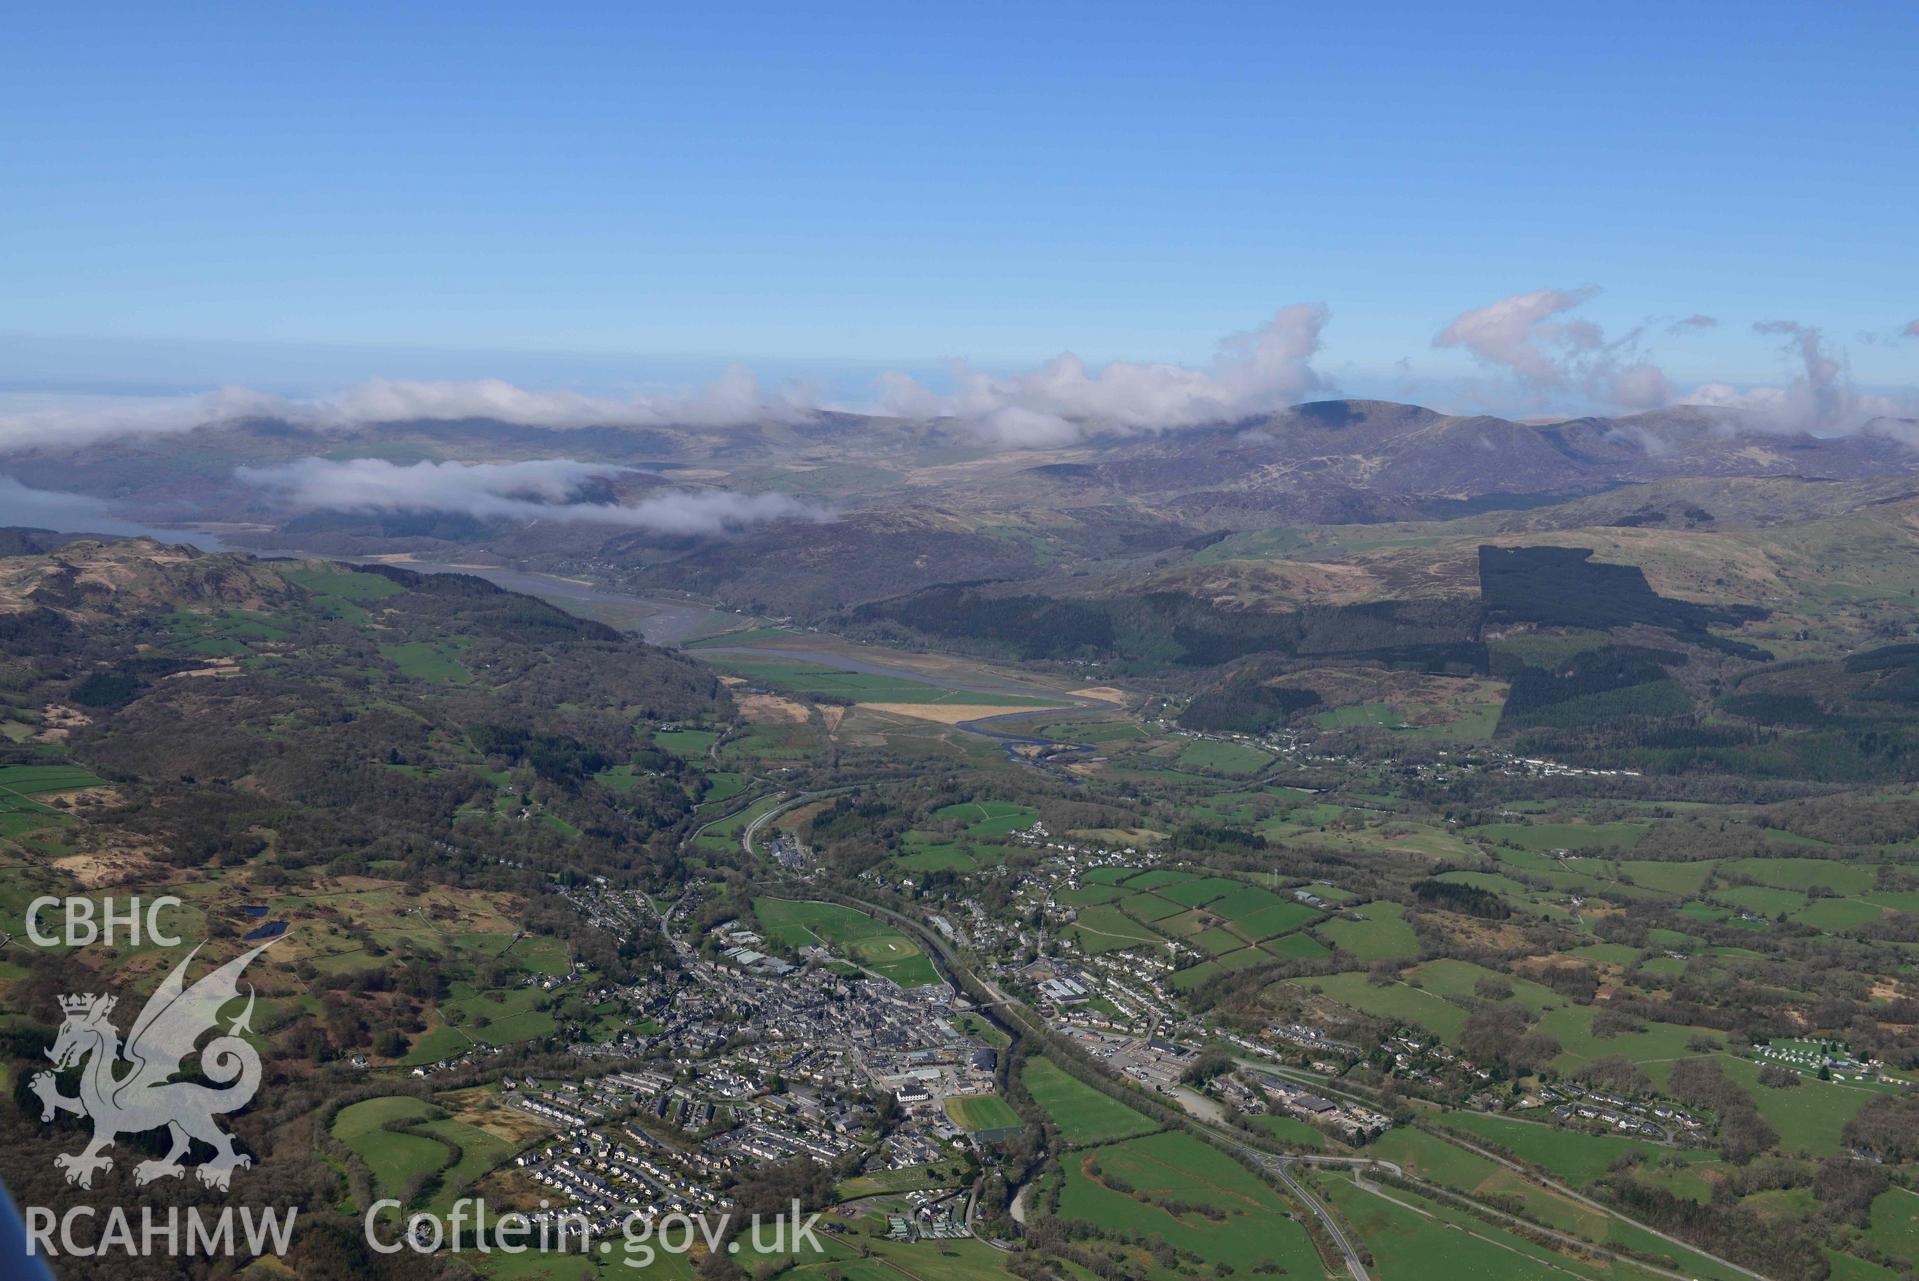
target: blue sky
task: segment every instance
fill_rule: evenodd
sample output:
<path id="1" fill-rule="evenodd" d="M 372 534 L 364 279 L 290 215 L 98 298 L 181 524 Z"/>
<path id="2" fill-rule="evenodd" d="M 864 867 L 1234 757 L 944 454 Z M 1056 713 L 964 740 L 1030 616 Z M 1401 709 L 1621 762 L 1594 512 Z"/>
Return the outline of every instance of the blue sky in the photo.
<path id="1" fill-rule="evenodd" d="M 1316 366 L 1340 387 L 1391 393 L 1399 362 L 1430 387 L 1485 376 L 1465 349 L 1434 350 L 1433 337 L 1459 313 L 1526 290 L 1601 286 L 1576 312 L 1616 337 L 1651 316 L 1715 315 L 1716 328 L 1646 341 L 1674 382 L 1779 380 L 1779 342 L 1750 328 L 1782 317 L 1824 329 L 1863 385 L 1908 385 L 1919 341 L 1892 337 L 1919 314 L 1919 150 L 1909 88 L 1919 15 L 1914 5 L 888 5 L 245 5 L 29 6 L 12 14 L 0 64 L 0 331 L 0 388 L 187 388 L 234 380 L 291 394 L 366 376 L 473 377 L 614 387 L 706 374 L 731 360 L 832 382 L 962 356 L 996 369 L 1054 355 L 1206 362 L 1219 336 L 1253 327 L 1290 302 L 1324 302 L 1332 311 Z"/>

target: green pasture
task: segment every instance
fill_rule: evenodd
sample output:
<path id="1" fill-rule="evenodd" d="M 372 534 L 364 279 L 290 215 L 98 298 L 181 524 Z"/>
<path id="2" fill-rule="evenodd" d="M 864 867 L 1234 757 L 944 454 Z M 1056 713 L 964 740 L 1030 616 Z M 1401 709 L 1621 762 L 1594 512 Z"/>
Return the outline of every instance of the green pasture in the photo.
<path id="1" fill-rule="evenodd" d="M 1103 1092 L 1070 1075 L 1046 1058 L 1028 1058 L 1019 1078 L 1022 1086 L 1051 1118 L 1066 1143 L 1076 1145 L 1102 1144 L 1159 1129 L 1156 1123 Z"/>
<path id="2" fill-rule="evenodd" d="M 1403 919 L 1403 905 L 1387 901 L 1374 901 L 1347 910 L 1348 915 L 1326 920 L 1314 928 L 1314 932 L 1324 941 L 1362 962 L 1410 957 L 1418 954 L 1420 946 L 1412 928 Z"/>
<path id="3" fill-rule="evenodd" d="M 1306 1232 L 1292 1216 L 1287 1203 L 1271 1185 L 1218 1150 L 1185 1133 L 1173 1131 L 1067 1154 L 1060 1160 L 1066 1176 L 1059 1203 L 1059 1217 L 1088 1223 L 1103 1231 L 1138 1233 L 1193 1253 L 1222 1275 L 1228 1266 L 1238 1274 L 1257 1275 L 1270 1259 L 1285 1276 L 1317 1277 L 1322 1268 Z M 1142 1252 L 1137 1276 L 1156 1278 L 1179 1276 Z"/>

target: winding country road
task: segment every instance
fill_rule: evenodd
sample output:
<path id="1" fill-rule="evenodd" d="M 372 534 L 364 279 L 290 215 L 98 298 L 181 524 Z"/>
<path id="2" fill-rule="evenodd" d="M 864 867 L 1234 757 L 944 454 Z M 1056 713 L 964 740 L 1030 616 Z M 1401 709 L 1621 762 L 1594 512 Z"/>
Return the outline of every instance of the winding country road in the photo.
<path id="1" fill-rule="evenodd" d="M 834 796 L 857 790 L 857 784 L 800 793 L 789 796 L 785 792 L 775 793 L 778 803 L 750 821 L 741 832 L 742 851 L 750 857 L 758 857 L 758 852 L 754 843 L 758 835 L 771 821 L 792 810 L 818 799 Z"/>

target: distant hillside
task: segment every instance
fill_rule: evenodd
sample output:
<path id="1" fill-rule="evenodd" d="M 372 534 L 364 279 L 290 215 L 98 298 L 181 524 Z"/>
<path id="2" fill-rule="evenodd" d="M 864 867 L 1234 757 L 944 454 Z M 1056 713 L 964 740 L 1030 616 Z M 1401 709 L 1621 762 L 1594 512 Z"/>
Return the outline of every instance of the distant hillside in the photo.
<path id="1" fill-rule="evenodd" d="M 1729 523 L 1843 517 L 1869 501 L 1894 501 L 1919 486 L 1919 453 L 1889 430 L 1833 438 L 1756 432 L 1725 411 L 1688 406 L 1623 417 L 1532 423 L 1382 401 L 1338 400 L 1306 403 L 1265 417 L 1190 430 L 1099 437 L 1055 449 L 995 450 L 954 421 L 914 421 L 838 413 L 739 427 L 537 429 L 487 421 L 398 423 L 333 432 L 262 420 L 146 439 L 107 440 L 0 455 L 0 472 L 29 484 L 110 499 L 136 520 L 218 522 L 222 537 L 240 545 L 364 556 L 396 551 L 568 572 L 632 588 L 688 591 L 761 612 L 810 618 L 940 585 L 1033 580 L 1041 593 L 1104 596 L 1159 588 L 1214 596 L 1195 565 L 1231 559 L 1221 541 L 1335 527 L 1446 522 L 1478 543 L 1506 533 L 1603 527 L 1661 532 L 1720 531 Z M 801 496 L 835 513 L 830 521 L 764 523 L 726 534 L 665 533 L 569 520 L 526 520 L 461 509 L 281 511 L 272 493 L 236 480 L 235 468 L 316 457 L 448 462 L 567 458 L 622 468 L 596 498 L 627 502 L 670 489 L 776 491 Z M 1443 572 L 1371 562 L 1339 573 L 1388 579 L 1383 590 L 1320 580 L 1333 596 L 1292 606 L 1453 595 L 1472 578 L 1463 540 Z M 1306 576 L 1287 571 L 1279 594 L 1307 588 Z M 1061 592 L 1062 577 L 1115 583 Z"/>
<path id="2" fill-rule="evenodd" d="M 367 786 L 421 819 L 418 840 L 458 843 L 450 825 L 468 793 L 496 789 L 485 777 L 488 756 L 525 764 L 559 792 L 572 793 L 595 771 L 629 762 L 645 742 L 635 723 L 702 719 L 728 713 L 731 701 L 709 669 L 476 578 L 216 554 L 139 539 L 72 541 L 48 552 L 0 556 L 0 753 L 38 760 L 50 744 L 129 782 L 215 785 L 281 804 L 340 807 L 339 822 L 382 822 L 381 839 L 401 833 L 396 811 L 355 805 L 353 789 Z M 687 796 L 674 785 L 661 793 L 640 833 L 684 810 Z M 610 810 L 602 825 L 609 834 L 620 826 Z M 578 848 L 609 853 L 596 840 Z"/>
<path id="3" fill-rule="evenodd" d="M 1841 479 L 1912 473 L 1919 465 L 1919 452 L 1886 435 L 1863 434 L 1834 438 L 1756 433 L 1724 412 L 1686 406 L 1618 419 L 1592 418 L 1538 425 L 1485 416 L 1454 416 L 1412 405 L 1370 401 L 1331 401 L 1306 404 L 1267 418 L 1208 430 L 1118 442 L 1061 478 L 1063 483 L 1156 498 L 1186 513 L 1258 513 L 1287 509 L 1294 518 L 1318 523 L 1459 515 L 1477 507 L 1520 506 L 1623 484 L 1679 476 L 1814 476 Z"/>

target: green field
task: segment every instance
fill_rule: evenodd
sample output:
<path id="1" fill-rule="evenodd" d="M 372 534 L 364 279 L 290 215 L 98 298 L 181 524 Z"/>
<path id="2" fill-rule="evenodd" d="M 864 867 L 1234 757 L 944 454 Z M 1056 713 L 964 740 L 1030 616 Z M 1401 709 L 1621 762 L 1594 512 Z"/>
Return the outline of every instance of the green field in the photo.
<path id="1" fill-rule="evenodd" d="M 551 1036 L 557 1029 L 552 1013 L 538 1007 L 544 995 L 536 986 L 461 995 L 467 985 L 454 984 L 455 998 L 442 1003 L 442 1008 L 452 1022 L 475 1041 L 497 1046 Z"/>
<path id="2" fill-rule="evenodd" d="M 407 677 L 436 683 L 465 684 L 471 680 L 471 674 L 460 660 L 465 647 L 464 638 L 436 642 L 412 642 L 380 645 L 380 652 Z"/>
<path id="3" fill-rule="evenodd" d="M 1536 852 L 1557 849 L 1588 849 L 1629 850 L 1636 846 L 1650 825 L 1638 822 L 1581 823 L 1546 822 L 1542 823 L 1496 823 L 1468 829 L 1462 834 L 1474 839 Z"/>
<path id="4" fill-rule="evenodd" d="M 1744 885 L 1714 890 L 1711 896 L 1715 901 L 1726 903 L 1742 910 L 1765 916 L 1790 915 L 1807 906 L 1807 895 L 1798 891 L 1762 885 Z M 1874 908 L 1873 916 L 1877 917 L 1878 911 Z"/>
<path id="5" fill-rule="evenodd" d="M 1195 907 L 1209 904 L 1232 892 L 1245 888 L 1242 882 L 1222 877 L 1194 877 L 1180 882 L 1161 886 L 1155 892 L 1161 896 L 1185 907 Z"/>
<path id="6" fill-rule="evenodd" d="M 984 1095 L 951 1097 L 946 1100 L 945 1111 L 954 1124 L 968 1131 L 975 1131 L 1015 1127 L 1022 1124 L 1016 1112 L 1003 1098 L 994 1094 Z"/>
<path id="7" fill-rule="evenodd" d="M 1326 1174 L 1313 1180 L 1370 1249 L 1380 1278 L 1415 1278 L 1419 1281 L 1538 1281 L 1542 1278 L 1581 1278 L 1585 1281 L 1652 1281 L 1661 1275 L 1631 1265 L 1572 1258 L 1515 1234 L 1502 1232 L 1492 1225 L 1417 1192 L 1399 1188 L 1366 1191 L 1358 1188 L 1349 1174 Z M 1688 1272 L 1689 1276 L 1731 1281 L 1730 1275 L 1722 1272 Z"/>
<path id="8" fill-rule="evenodd" d="M 713 771 L 706 774 L 707 787 L 701 798 L 702 806 L 718 807 L 741 793 L 745 788 L 747 780 L 743 774 L 731 771 Z"/>
<path id="9" fill-rule="evenodd" d="M 1321 916 L 1320 910 L 1295 901 L 1281 901 L 1242 915 L 1229 915 L 1228 919 L 1235 931 L 1251 939 L 1264 940 L 1291 933 Z M 1219 912 L 1225 907 L 1223 902 L 1213 909 Z"/>
<path id="10" fill-rule="evenodd" d="M 1566 1005 L 1568 1000 L 1540 984 L 1455 959 L 1439 959 L 1406 970 L 1401 979 L 1380 985 L 1366 972 L 1351 972 L 1291 980 L 1287 986 L 1319 991 L 1335 1001 L 1366 1014 L 1416 1026 L 1450 1041 L 1460 1036 L 1469 1009 L 1486 1001 L 1475 992 L 1479 983 L 1491 980 L 1512 989 L 1510 1000 L 1539 1015 Z"/>
<path id="11" fill-rule="evenodd" d="M 719 736 L 717 731 L 700 729 L 682 728 L 656 731 L 651 735 L 653 745 L 670 754 L 684 758 L 691 759 L 705 756 Z"/>
<path id="12" fill-rule="evenodd" d="M 1188 941 L 1211 957 L 1217 958 L 1239 950 L 1246 946 L 1246 942 L 1226 929 L 1216 927 L 1204 930 L 1192 936 Z"/>
<path id="13" fill-rule="evenodd" d="M 905 987 L 938 982 L 938 976 L 923 950 L 899 931 L 853 909 L 830 903 L 761 897 L 754 900 L 754 912 L 767 936 L 792 949 L 818 943 Z"/>
<path id="14" fill-rule="evenodd" d="M 1060 1218 L 1082 1221 L 1109 1232 L 1138 1233 L 1198 1256 L 1219 1276 L 1229 1267 L 1239 1274 L 1258 1275 L 1277 1267 L 1279 1275 L 1318 1277 L 1323 1271 L 1310 1240 L 1274 1187 L 1221 1152 L 1186 1133 L 1174 1131 L 1070 1153 L 1061 1158 L 1066 1177 L 1059 1201 Z M 1178 1275 L 1142 1252 L 1132 1275 L 1157 1278 Z"/>
<path id="15" fill-rule="evenodd" d="M 26 797 L 104 786 L 104 781 L 84 768 L 66 764 L 33 765 L 29 764 L 0 765 L 0 793 L 11 793 Z"/>
<path id="16" fill-rule="evenodd" d="M 1270 765 L 1274 758 L 1266 751 L 1237 743 L 1206 739 L 1192 741 L 1178 754 L 1177 763 L 1180 767 L 1244 777 L 1258 773 Z"/>
<path id="17" fill-rule="evenodd" d="M 1112 905 L 1097 905 L 1078 910 L 1071 932 L 1075 940 L 1088 954 L 1097 955 L 1104 952 L 1143 947 L 1163 946 L 1164 940 Z"/>
<path id="18" fill-rule="evenodd" d="M 1840 933 L 1855 931 L 1884 918 L 1889 908 L 1880 902 L 1854 899 L 1833 898 L 1816 900 L 1790 915 L 1790 921 L 1827 932 Z"/>
<path id="19" fill-rule="evenodd" d="M 1021 1084 L 1053 1121 L 1065 1142 L 1076 1145 L 1098 1144 L 1149 1132 L 1158 1128 L 1154 1122 L 1101 1091 L 1071 1076 L 1045 1058 L 1029 1058 L 1021 1074 Z"/>
<path id="20" fill-rule="evenodd" d="M 410 1181 L 424 1179 L 448 1164 L 454 1153 L 447 1144 L 432 1138 L 382 1128 L 391 1123 L 423 1122 L 440 1117 L 442 1110 L 419 1098 L 396 1096 L 364 1100 L 342 1109 L 333 1120 L 332 1134 L 364 1160 L 381 1195 L 404 1198 Z"/>
<path id="21" fill-rule="evenodd" d="M 1897 1258 L 1919 1261 L 1919 1195 L 1906 1188 L 1896 1186 L 1878 1195 L 1872 1203 L 1866 1238 L 1873 1244 Z"/>
<path id="22" fill-rule="evenodd" d="M 1878 1090 L 1867 1086 L 1817 1080 L 1807 1075 L 1799 1087 L 1788 1089 L 1771 1089 L 1758 1085 L 1758 1062 L 1722 1054 L 1717 1060 L 1728 1077 L 1745 1088 L 1756 1100 L 1761 1116 L 1778 1132 L 1781 1151 L 1803 1150 L 1814 1155 L 1831 1155 L 1843 1151 L 1842 1132 L 1845 1124 Z"/>
<path id="23" fill-rule="evenodd" d="M 502 1163 L 515 1152 L 513 1144 L 478 1127 L 449 1116 L 420 1124 L 418 1130 L 440 1140 L 459 1153 L 458 1159 L 442 1174 L 439 1189 L 428 1202 L 428 1209 L 443 1214 L 450 1210 L 452 1203 L 470 1190 L 472 1184 Z"/>
<path id="24" fill-rule="evenodd" d="M 1175 973 L 1172 980 L 1175 987 L 1182 991 L 1190 991 L 1215 975 L 1265 963 L 1272 958 L 1270 954 L 1256 947 L 1247 946 L 1207 961 L 1180 969 Z"/>
<path id="25" fill-rule="evenodd" d="M 333 564 L 316 562 L 281 570 L 283 576 L 289 581 L 307 590 L 320 610 L 332 616 L 356 624 L 372 621 L 365 604 L 405 593 L 406 589 L 397 582 L 378 574 L 360 572 Z"/>
<path id="26" fill-rule="evenodd" d="M 1530 1184 L 1500 1164 L 1416 1128 L 1400 1126 L 1388 1131 L 1370 1149 L 1381 1158 L 1394 1161 L 1417 1177 L 1475 1195 L 1501 1194 L 1524 1202 L 1531 1217 L 1591 1240 L 1604 1241 L 1610 1217 Z"/>
<path id="27" fill-rule="evenodd" d="M 933 819 L 957 821 L 966 824 L 967 835 L 977 838 L 1003 837 L 1015 831 L 1030 827 L 1038 820 L 1038 812 L 1030 807 L 1005 801 L 986 800 L 961 802 L 933 811 Z"/>
<path id="28" fill-rule="evenodd" d="M 968 872 L 975 870 L 980 864 L 972 847 L 953 842 L 943 842 L 916 831 L 907 833 L 905 840 L 906 850 L 890 860 L 891 865 L 903 872 L 953 871 Z"/>
<path id="29" fill-rule="evenodd" d="M 1613 875 L 1634 885 L 1688 897 L 1698 894 L 1707 876 L 1713 871 L 1715 864 L 1709 861 L 1693 862 L 1662 862 L 1647 860 L 1614 860 L 1611 865 Z M 1578 867 L 1584 860 L 1568 860 Z"/>
<path id="30" fill-rule="evenodd" d="M 1327 948 L 1309 936 L 1297 935 L 1261 952 L 1252 949 L 1317 919 L 1322 913 L 1299 902 L 1231 878 L 1201 875 L 1175 868 L 1160 868 L 1138 874 L 1087 878 L 1088 885 L 1060 893 L 1061 902 L 1076 909 L 1077 917 L 1070 934 L 1087 953 L 1095 954 L 1180 940 L 1213 958 L 1176 978 L 1175 983 L 1188 989 L 1223 967 L 1234 968 L 1276 958 L 1306 959 L 1326 955 Z M 1095 869 L 1110 874 L 1118 869 Z"/>
<path id="31" fill-rule="evenodd" d="M 1235 882 L 1228 892 L 1212 900 L 1208 905 L 1211 912 L 1235 923 L 1258 912 L 1289 906 L 1305 906 L 1283 898 L 1267 890 Z"/>
<path id="32" fill-rule="evenodd" d="M 50 803 L 49 799 L 59 793 L 104 785 L 104 781 L 84 769 L 66 764 L 32 765 L 0 765 L 0 838 L 18 839 L 30 833 L 72 822 L 63 809 Z"/>
<path id="33" fill-rule="evenodd" d="M 1010 694 L 953 689 L 907 676 L 856 672 L 819 663 L 773 658 L 749 658 L 735 654 L 702 653 L 701 660 L 758 684 L 801 695 L 836 698 L 858 703 L 947 704 L 1000 707 L 1010 709 L 1059 707 L 1062 700 Z"/>
<path id="34" fill-rule="evenodd" d="M 1323 960 L 1331 955 L 1330 950 L 1309 934 L 1300 933 L 1287 935 L 1268 940 L 1258 945 L 1261 951 L 1279 960 Z"/>
<path id="35" fill-rule="evenodd" d="M 1549 1124 L 1549 1114 L 1534 1120 L 1503 1117 L 1474 1112 L 1452 1112 L 1438 1118 L 1441 1125 L 1458 1131 L 1492 1149 L 1501 1150 L 1523 1162 L 1534 1165 L 1573 1187 L 1584 1187 L 1605 1175 L 1614 1161 L 1631 1152 L 1653 1161 L 1673 1150 L 1642 1140 L 1557 1128 Z M 1713 1159 L 1712 1152 L 1683 1152 L 1688 1159 L 1704 1163 Z"/>
<path id="36" fill-rule="evenodd" d="M 1014 1274 L 1006 1269 L 1006 1255 L 976 1238 L 907 1244 L 878 1240 L 862 1244 L 872 1257 L 835 1257 L 831 1262 L 807 1262 L 785 1275 L 804 1281 L 1014 1281 Z M 829 1246 L 829 1254 L 844 1255 L 844 1247 Z"/>
<path id="37" fill-rule="evenodd" d="M 1563 1050 L 1552 1066 L 1565 1073 L 1589 1060 L 1619 1055 L 1646 1066 L 1658 1079 L 1672 1062 L 1690 1054 L 1689 1043 L 1699 1036 L 1722 1044 L 1726 1034 L 1717 1030 L 1651 1022 L 1642 1023 L 1640 1031 L 1623 1031 L 1608 1037 L 1594 1036 L 1592 1026 L 1596 1007 L 1568 1005 L 1548 1011 L 1538 1028 L 1558 1040 Z"/>
<path id="38" fill-rule="evenodd" d="M 1456 1146 L 1439 1137 L 1414 1128 L 1396 1127 L 1385 1135 L 1370 1149 L 1383 1158 L 1395 1161 L 1416 1176 L 1479 1198 L 1495 1198 L 1520 1207 L 1528 1218 L 1596 1244 L 1643 1250 L 1653 1254 L 1670 1256 L 1692 1276 L 1732 1276 L 1689 1251 L 1666 1244 L 1615 1217 L 1551 1189 L 1543 1187 L 1493 1160 Z"/>
<path id="39" fill-rule="evenodd" d="M 1077 909 L 1109 903 L 1122 896 L 1124 891 L 1115 886 L 1090 883 L 1080 887 L 1058 891 L 1054 897 L 1060 905 Z"/>
<path id="40" fill-rule="evenodd" d="M 1457 1000 L 1477 1000 L 1476 985 L 1483 981 L 1496 981 L 1509 986 L 1513 992 L 1511 999 L 1536 1014 L 1568 1001 L 1543 984 L 1503 973 L 1469 962 L 1448 958 L 1443 958 L 1424 963 L 1407 972 L 1409 980 L 1415 980 L 1426 990 Z"/>
<path id="41" fill-rule="evenodd" d="M 953 1187 L 957 1171 L 962 1166 L 940 1163 L 876 1171 L 845 1180 L 837 1189 L 837 1196 L 847 1200 L 933 1188 Z"/>
<path id="42" fill-rule="evenodd" d="M 1179 915 L 1185 910 L 1184 906 L 1170 899 L 1151 893 L 1138 893 L 1120 901 L 1119 907 L 1129 915 L 1143 922 L 1150 924 Z"/>
<path id="43" fill-rule="evenodd" d="M 1251 1118 L 1252 1124 L 1260 1131 L 1294 1149 L 1317 1151 L 1330 1147 L 1331 1143 L 1324 1134 L 1306 1122 L 1285 1114 L 1267 1113 Z"/>
<path id="44" fill-rule="evenodd" d="M 1362 962 L 1412 957 L 1419 953 L 1419 943 L 1411 928 L 1403 919 L 1404 906 L 1393 902 L 1373 901 L 1347 911 L 1360 919 L 1333 918 L 1316 926 L 1314 932 L 1326 942 Z"/>
<path id="45" fill-rule="evenodd" d="M 1720 865 L 1723 873 L 1743 877 L 1764 885 L 1801 891 L 1823 886 L 1840 895 L 1859 895 L 1873 889 L 1876 869 L 1871 865 L 1851 864 L 1830 860 L 1799 857 L 1747 858 L 1728 860 Z"/>
<path id="46" fill-rule="evenodd" d="M 1319 990 L 1333 1000 L 1367 1014 L 1411 1025 L 1433 1033 L 1448 1041 L 1456 1040 L 1465 1026 L 1466 1010 L 1443 997 L 1396 981 L 1382 986 L 1373 984 L 1365 972 L 1351 972 L 1289 981 L 1288 986 Z"/>

